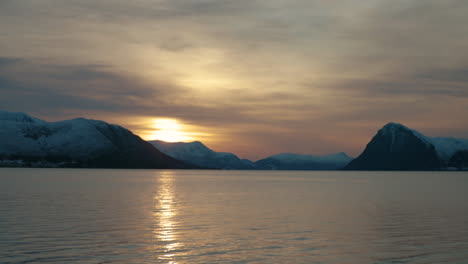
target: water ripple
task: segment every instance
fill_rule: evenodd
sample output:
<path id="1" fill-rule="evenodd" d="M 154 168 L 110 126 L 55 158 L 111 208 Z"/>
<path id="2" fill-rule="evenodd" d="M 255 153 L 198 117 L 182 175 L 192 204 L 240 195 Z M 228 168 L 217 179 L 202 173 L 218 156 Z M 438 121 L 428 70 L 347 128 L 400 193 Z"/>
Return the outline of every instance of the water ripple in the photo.
<path id="1" fill-rule="evenodd" d="M 295 172 L 282 174 L 267 172 L 234 173 L 211 171 L 48 170 L 0 169 L 0 263 L 166 263 L 171 264 L 206 263 L 404 263 L 468 263 L 468 193 L 468 174 L 417 174 L 364 172 L 357 173 Z M 427 195 L 434 192 L 437 185 L 437 195 Z"/>

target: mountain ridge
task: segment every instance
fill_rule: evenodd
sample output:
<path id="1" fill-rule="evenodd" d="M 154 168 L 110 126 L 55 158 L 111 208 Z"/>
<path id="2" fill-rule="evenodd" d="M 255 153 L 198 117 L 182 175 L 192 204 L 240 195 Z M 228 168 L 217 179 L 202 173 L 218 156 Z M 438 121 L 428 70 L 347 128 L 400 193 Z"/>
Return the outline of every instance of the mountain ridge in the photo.
<path id="1" fill-rule="evenodd" d="M 20 112 L 14 112 L 0 111 L 0 159 L 8 165 L 13 160 L 26 166 L 52 166 L 75 167 L 108 168 L 196 168 L 163 154 L 148 143 L 127 129 L 117 125 L 107 123 L 103 121 L 81 118 L 52 122 L 41 120 Z"/>
<path id="2" fill-rule="evenodd" d="M 290 153 L 282 153 L 274 155 L 258 160 L 254 162 L 246 159 L 241 159 L 233 153 L 225 152 L 215 152 L 199 141 L 187 142 L 167 142 L 159 140 L 148 141 L 162 152 L 170 156 L 196 165 L 220 169 L 259 170 L 324 170 L 339 169 L 346 165 L 352 158 L 343 152 L 329 155 L 306 155 Z"/>
<path id="3" fill-rule="evenodd" d="M 159 140 L 147 141 L 150 143 L 156 148 L 162 152 L 172 157 L 198 166 L 202 166 L 207 168 L 222 169 L 254 169 L 253 162 L 245 159 L 241 159 L 235 154 L 227 152 L 216 152 L 209 148 L 200 141 L 186 142 L 167 142 Z"/>
<path id="4" fill-rule="evenodd" d="M 282 153 L 270 156 L 255 162 L 255 166 L 260 169 L 269 170 L 337 170 L 342 168 L 349 163 L 353 159 L 343 152 L 338 153 L 326 155 L 308 155 L 289 153 Z"/>
<path id="5" fill-rule="evenodd" d="M 233 153 L 225 152 L 217 152 L 209 148 L 200 141 L 171 143 L 157 140 L 147 142 L 124 127 L 98 120 L 79 118 L 54 122 L 48 122 L 21 112 L 0 111 L 0 166 L 42 166 L 108 168 L 203 168 L 257 170 L 336 170 L 340 169 L 351 170 L 433 170 L 464 169 L 468 168 L 468 139 L 445 137 L 429 137 L 400 123 L 390 122 L 379 129 L 360 155 L 355 160 L 343 152 L 327 155 L 308 155 L 289 153 L 281 153 L 255 161 L 240 158 Z"/>

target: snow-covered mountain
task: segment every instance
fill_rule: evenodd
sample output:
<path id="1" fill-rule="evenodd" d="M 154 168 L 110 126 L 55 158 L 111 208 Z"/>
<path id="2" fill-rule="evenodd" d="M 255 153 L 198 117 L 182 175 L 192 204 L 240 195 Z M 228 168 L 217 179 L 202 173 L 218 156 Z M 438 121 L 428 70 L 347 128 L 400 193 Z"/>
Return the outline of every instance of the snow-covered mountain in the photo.
<path id="1" fill-rule="evenodd" d="M 337 170 L 343 168 L 353 159 L 343 152 L 335 154 L 321 156 L 309 155 L 305 155 L 286 153 L 275 155 L 258 161 L 254 164 L 257 169 L 272 170 Z"/>
<path id="2" fill-rule="evenodd" d="M 197 141 L 189 143 L 171 143 L 160 141 L 146 142 L 125 128 L 100 121 L 81 118 L 56 122 L 47 122 L 22 113 L 0 111 L 0 166 L 78 167 L 109 168 L 199 168 L 289 170 L 334 170 L 344 168 L 350 170 L 419 170 L 468 169 L 468 139 L 437 137 L 431 138 L 401 124 L 389 123 L 382 128 L 367 145 L 362 154 L 354 160 L 344 153 L 322 156 L 291 154 L 279 154 L 254 162 L 239 158 L 232 153 L 216 152 Z"/>
<path id="3" fill-rule="evenodd" d="M 468 167 L 468 140 L 455 138 L 442 138 L 438 137 L 434 138 L 428 137 L 419 132 L 397 123 L 389 123 L 380 130 L 367 145 L 364 151 L 361 155 L 351 162 L 344 168 L 351 170 L 438 170 L 452 168 L 456 168 L 460 169 Z"/>
<path id="4" fill-rule="evenodd" d="M 210 149 L 200 142 L 196 141 L 187 143 L 183 142 L 178 142 L 174 143 L 157 140 L 152 141 L 147 141 L 150 143 L 160 151 L 174 158 L 199 166 L 207 168 L 226 169 L 236 169 L 240 170 L 249 169 L 254 169 L 252 161 L 238 158 L 235 154 L 224 152 L 216 152 Z"/>
<path id="5" fill-rule="evenodd" d="M 239 158 L 235 155 L 231 153 L 221 152 L 216 152 L 210 149 L 200 142 L 196 141 L 188 143 L 180 142 L 173 143 L 156 140 L 154 141 L 148 141 L 154 146 L 162 152 L 170 156 L 183 161 L 200 166 L 209 168 L 249 170 L 333 170 L 340 169 L 347 165 L 352 159 L 344 153 L 322 156 L 291 154 L 288 153 L 275 155 L 255 162 L 248 160 Z"/>
<path id="6" fill-rule="evenodd" d="M 122 168 L 191 168 L 192 166 L 167 156 L 125 128 L 100 121 L 81 118 L 56 122 L 48 122 L 35 118 L 23 113 L 0 111 L 0 165 L 35 166 L 56 166 Z"/>

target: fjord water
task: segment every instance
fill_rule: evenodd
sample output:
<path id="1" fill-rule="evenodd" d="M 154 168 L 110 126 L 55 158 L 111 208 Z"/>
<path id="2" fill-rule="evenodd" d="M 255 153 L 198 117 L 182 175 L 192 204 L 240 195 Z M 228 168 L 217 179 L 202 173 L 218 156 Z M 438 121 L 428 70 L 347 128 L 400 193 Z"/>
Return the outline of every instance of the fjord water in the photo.
<path id="1" fill-rule="evenodd" d="M 468 263 L 468 172 L 311 172 L 261 171 L 101 170 L 71 169 L 0 169 L 0 263 L 323 263 Z"/>

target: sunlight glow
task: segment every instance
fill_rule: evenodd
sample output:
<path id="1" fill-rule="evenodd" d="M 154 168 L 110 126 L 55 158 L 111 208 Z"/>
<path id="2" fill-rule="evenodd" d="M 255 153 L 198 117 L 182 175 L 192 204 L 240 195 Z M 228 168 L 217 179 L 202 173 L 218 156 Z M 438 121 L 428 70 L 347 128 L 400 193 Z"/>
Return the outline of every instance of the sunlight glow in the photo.
<path id="1" fill-rule="evenodd" d="M 156 131 L 149 137 L 153 140 L 160 140 L 168 142 L 172 142 L 191 141 L 194 139 L 185 131 L 185 126 L 176 119 L 168 118 L 157 118 L 153 120 L 153 127 Z"/>

